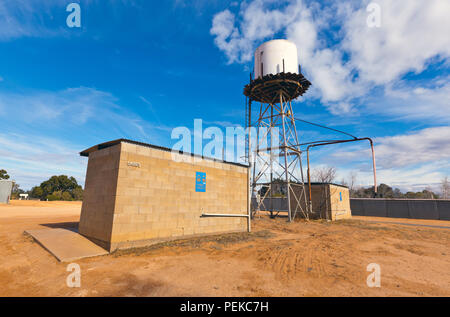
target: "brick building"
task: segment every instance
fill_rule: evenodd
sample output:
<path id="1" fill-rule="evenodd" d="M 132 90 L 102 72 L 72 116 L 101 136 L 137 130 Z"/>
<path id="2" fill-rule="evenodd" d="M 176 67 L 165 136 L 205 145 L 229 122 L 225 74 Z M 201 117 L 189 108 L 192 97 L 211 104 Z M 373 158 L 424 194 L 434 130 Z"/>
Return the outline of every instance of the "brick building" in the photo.
<path id="1" fill-rule="evenodd" d="M 248 216 L 248 167 L 240 164 L 219 161 L 190 154 L 182 153 L 175 156 L 170 149 L 124 139 L 121 139 L 93 146 L 79 154 L 89 158 L 86 177 L 85 190 L 79 226 L 80 233 L 109 251 L 116 249 L 140 246 L 183 237 L 230 232 L 243 232 L 251 229 Z M 211 214 L 220 214 L 223 216 L 211 216 Z"/>

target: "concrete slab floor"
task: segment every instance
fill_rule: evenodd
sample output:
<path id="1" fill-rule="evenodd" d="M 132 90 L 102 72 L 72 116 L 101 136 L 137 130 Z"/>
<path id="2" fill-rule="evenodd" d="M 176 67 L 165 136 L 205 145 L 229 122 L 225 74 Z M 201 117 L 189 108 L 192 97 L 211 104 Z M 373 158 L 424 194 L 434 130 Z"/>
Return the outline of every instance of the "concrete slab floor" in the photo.
<path id="1" fill-rule="evenodd" d="M 83 258 L 104 255 L 108 254 L 108 252 L 102 248 L 78 233 L 69 229 L 57 228 L 50 228 L 48 229 L 27 230 L 24 232 L 31 236 L 48 251 L 61 262 L 69 262 Z"/>

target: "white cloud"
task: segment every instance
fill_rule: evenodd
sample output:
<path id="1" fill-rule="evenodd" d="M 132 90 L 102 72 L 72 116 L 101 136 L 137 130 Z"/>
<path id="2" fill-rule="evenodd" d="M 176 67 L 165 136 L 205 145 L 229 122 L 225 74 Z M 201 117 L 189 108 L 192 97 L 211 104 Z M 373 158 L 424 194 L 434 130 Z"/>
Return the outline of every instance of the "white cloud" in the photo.
<path id="1" fill-rule="evenodd" d="M 320 98 L 327 108 L 334 114 L 345 114 L 355 109 L 354 98 L 363 98 L 376 85 L 388 85 L 410 71 L 419 72 L 426 68 L 431 59 L 446 60 L 450 55 L 450 2 L 446 0 L 433 0 L 429 1 L 415 0 L 381 0 L 376 2 L 381 6 L 382 21 L 381 28 L 369 28 L 366 23 L 368 14 L 366 8 L 370 1 L 350 1 L 333 3 L 326 6 L 310 1 L 292 0 L 275 10 L 273 1 L 255 0 L 241 5 L 238 15 L 228 10 L 220 12 L 214 17 L 211 32 L 215 37 L 215 43 L 225 54 L 229 63 L 245 63 L 251 61 L 255 47 L 264 41 L 281 35 L 296 43 L 299 51 L 299 60 L 306 75 L 314 83 L 308 96 Z"/>
<path id="2" fill-rule="evenodd" d="M 226 55 L 229 63 L 238 62 L 248 60 L 248 51 L 247 46 L 249 46 L 246 41 L 240 38 L 240 34 L 238 29 L 234 27 L 235 19 L 234 15 L 228 10 L 224 10 L 214 16 L 210 33 L 215 36 L 215 43 Z M 246 51 L 247 53 L 243 54 L 244 56 L 241 57 L 241 51 Z"/>
<path id="3" fill-rule="evenodd" d="M 358 70 L 362 79 L 378 84 L 385 84 L 410 71 L 421 72 L 426 66 L 429 59 L 437 56 L 446 60 L 450 55 L 450 7 L 450 2 L 446 0 L 430 0 L 426 1 L 418 0 L 379 0 L 375 2 L 381 6 L 381 28 L 369 28 L 366 24 L 367 13 L 364 9 L 369 1 L 363 2 L 362 8 L 354 11 L 346 19 L 344 25 L 345 35 L 342 48 L 349 51 L 351 55 L 351 65 Z"/>
<path id="4" fill-rule="evenodd" d="M 402 135 L 376 138 L 374 139 L 377 168 L 378 181 L 384 183 L 397 186 L 404 190 L 421 189 L 427 186 L 436 188 L 442 178 L 450 172 L 450 126 L 443 126 L 423 129 L 415 132 Z M 365 186 L 372 184 L 372 168 L 370 159 L 371 155 L 369 148 L 356 145 L 349 150 L 330 153 L 329 157 L 324 159 L 326 164 L 343 166 L 340 172 L 358 168 L 360 176 L 361 184 Z"/>
<path id="5" fill-rule="evenodd" d="M 68 142 L 62 143 L 58 138 L 25 135 L 12 133 L 2 133 L 0 136 L 0 166 L 8 171 L 9 175 L 20 185 L 22 189 L 29 189 L 33 186 L 38 185 L 43 181 L 54 175 L 59 175 L 63 174 L 75 177 L 80 184 L 84 185 L 86 163 L 86 159 L 80 157 L 78 153 L 84 146 L 72 144 Z"/>
<path id="6" fill-rule="evenodd" d="M 56 92 L 50 91 L 37 91 L 21 93 L 0 92 L 0 107 L 8 111 L 9 115 L 16 117 L 28 123 L 37 122 L 46 122 L 64 119 L 64 124 L 71 123 L 81 125 L 87 122 L 88 120 L 97 118 L 98 114 L 95 108 L 110 111 L 118 108 L 115 97 L 108 93 L 92 88 L 82 87 L 70 88 Z"/>
<path id="7" fill-rule="evenodd" d="M 398 188 L 403 192 L 412 191 L 417 192 L 429 187 L 437 194 L 440 190 L 439 186 L 444 174 L 439 169 L 434 163 L 427 163 L 413 168 L 409 167 L 392 169 L 383 169 L 377 170 L 377 185 L 384 183 L 394 188 Z M 339 168 L 336 179 L 339 181 L 343 179 L 349 182 L 351 173 L 356 173 L 356 187 L 366 187 L 373 186 L 374 179 L 372 171 L 366 169 L 362 170 L 352 168 Z"/>
<path id="8" fill-rule="evenodd" d="M 380 137 L 374 139 L 376 157 L 378 166 L 383 169 L 387 169 L 410 166 L 429 162 L 450 161 L 450 126 L 442 126 L 423 129 L 415 132 L 396 136 Z M 356 160 L 362 157 L 370 157 L 370 149 L 361 150 L 361 147 L 357 146 L 351 151 L 345 151 L 335 152 L 332 156 L 342 162 Z"/>
<path id="9" fill-rule="evenodd" d="M 80 32 L 75 32 L 66 25 L 66 18 L 71 13 L 66 11 L 67 6 L 73 2 L 79 2 L 82 10 L 82 21 L 85 21 L 83 14 L 89 11 L 89 6 L 94 6 L 100 3 L 105 5 L 103 12 L 106 14 L 113 14 L 114 19 L 123 13 L 123 6 L 135 8 L 142 11 L 141 4 L 134 0 L 109 0 L 105 1 L 91 0 L 76 1 L 48 0 L 2 0 L 0 3 L 0 41 L 8 41 L 24 37 L 48 38 L 58 36 L 71 36 L 80 34 Z M 97 32 L 93 37 L 98 38 Z M 81 30 L 84 30 L 82 22 Z M 93 30 L 91 29 L 91 35 Z"/>
<path id="10" fill-rule="evenodd" d="M 414 133 L 389 137 L 375 138 L 376 145 L 376 149 L 379 165 L 384 168 L 394 168 L 429 162 L 450 161 L 450 126 L 427 128 Z"/>
<path id="11" fill-rule="evenodd" d="M 137 138 L 145 141 L 151 139 L 150 131 L 168 129 L 164 126 L 153 125 L 127 109 L 120 106 L 116 97 L 109 93 L 94 88 L 82 87 L 65 89 L 60 91 L 49 91 L 41 90 L 32 92 L 28 91 L 20 93 L 0 92 L 0 113 L 6 114 L 11 118 L 15 118 L 16 122 L 10 126 L 13 127 L 22 124 L 30 128 L 56 131 L 60 129 L 76 129 L 85 134 L 111 136 Z"/>
<path id="12" fill-rule="evenodd" d="M 242 3 L 238 21 L 237 22 L 235 14 L 228 10 L 225 10 L 216 14 L 213 19 L 210 33 L 215 36 L 215 43 L 226 55 L 229 63 L 237 62 L 242 63 L 250 61 L 253 55 L 253 50 L 256 42 L 268 37 L 272 36 L 293 22 L 303 7 L 301 1 L 294 1 L 281 10 L 277 9 L 270 10 L 266 9 L 269 4 L 273 4 L 273 1 L 256 0 L 249 3 Z"/>
<path id="13" fill-rule="evenodd" d="M 319 98 L 332 114 L 382 115 L 389 120 L 403 120 L 443 125 L 450 123 L 450 77 L 430 79 L 425 86 L 421 81 L 414 82 L 402 81 L 402 76 L 409 72 L 421 72 L 432 62 L 449 59 L 450 53 L 450 17 L 449 2 L 445 0 L 435 0 L 428 2 L 418 0 L 378 1 L 382 10 L 382 28 L 369 28 L 366 23 L 367 17 L 366 7 L 370 1 L 350 1 L 334 3 L 327 6 L 308 1 L 289 1 L 287 5 L 273 9 L 273 1 L 256 0 L 241 6 L 239 12 L 235 14 L 228 10 L 220 12 L 214 17 L 211 32 L 215 37 L 215 43 L 225 54 L 229 63 L 252 63 L 254 48 L 263 42 L 278 36 L 284 37 L 296 43 L 299 53 L 299 60 L 306 76 L 313 84 L 307 98 Z M 375 139 L 379 181 L 399 187 L 403 190 L 420 190 L 428 186 L 435 188 L 446 171 L 450 170 L 450 127 L 442 126 L 422 130 L 407 134 Z M 320 149 L 322 163 L 338 166 L 340 171 L 359 170 L 360 184 L 366 186 L 373 184 L 370 149 L 355 145 L 352 151 L 334 152 Z"/>
<path id="14" fill-rule="evenodd" d="M 327 26 L 326 18 L 333 18 L 326 10 L 319 11 L 320 8 L 315 5 L 307 6 L 303 0 L 290 1 L 288 5 L 280 9 L 270 9 L 271 1 L 256 0 L 247 5 L 242 5 L 239 14 L 239 18 L 236 22 L 236 16 L 228 10 L 222 11 L 214 16 L 211 34 L 215 36 L 215 43 L 226 55 L 229 63 L 237 62 L 242 63 L 251 61 L 255 47 L 265 40 L 272 38 L 279 32 L 285 33 L 287 38 L 297 44 L 299 52 L 299 60 L 307 77 L 313 82 L 312 93 L 322 98 L 323 102 L 343 101 L 348 95 L 361 93 L 361 84 L 353 82 L 351 78 L 352 70 L 348 64 L 343 61 L 343 52 L 337 48 L 328 48 L 325 42 L 320 36 L 322 29 Z M 347 102 L 347 106 L 338 105 L 339 110 L 350 110 Z"/>
<path id="15" fill-rule="evenodd" d="M 118 100 L 112 94 L 92 88 L 80 87 L 56 91 L 24 91 L 20 93 L 0 92 L 0 113 L 8 119 L 2 121 L 2 128 L 0 132 L 0 167 L 6 169 L 12 177 L 24 188 L 29 188 L 43 181 L 53 175 L 66 174 L 70 176 L 75 176 L 83 185 L 84 179 L 86 158 L 79 158 L 79 152 L 86 148 L 99 143 L 120 138 L 127 138 L 145 142 L 158 143 L 159 138 L 158 131 L 166 132 L 168 127 L 155 124 L 145 121 L 128 109 L 124 109 L 118 104 Z M 66 141 L 70 135 L 71 142 Z"/>
<path id="16" fill-rule="evenodd" d="M 445 84 L 433 83 L 434 88 L 429 88 L 418 86 L 413 86 L 402 82 L 394 86 L 388 85 L 385 90 L 384 96 L 373 98 L 367 102 L 366 112 L 368 113 L 388 116 L 397 120 L 430 122 L 434 124 L 450 124 L 450 78 L 445 80 Z"/>
<path id="17" fill-rule="evenodd" d="M 5 41 L 22 37 L 43 37 L 54 36 L 68 31 L 64 29 L 65 25 L 62 25 L 58 27 L 50 27 L 52 16 L 50 13 L 50 9 L 54 7 L 59 7 L 65 12 L 65 7 L 63 3 L 58 3 L 54 1 L 44 0 L 37 1 L 19 0 L 4 0 L 0 2 L 0 41 Z"/>

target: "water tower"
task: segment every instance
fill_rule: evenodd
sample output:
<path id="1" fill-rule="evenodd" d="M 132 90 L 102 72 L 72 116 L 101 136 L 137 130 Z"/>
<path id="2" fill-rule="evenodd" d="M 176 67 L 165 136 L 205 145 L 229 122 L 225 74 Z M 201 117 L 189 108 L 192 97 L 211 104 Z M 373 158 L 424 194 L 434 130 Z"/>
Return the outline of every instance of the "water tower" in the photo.
<path id="1" fill-rule="evenodd" d="M 256 127 L 256 137 L 248 134 L 246 148 L 246 156 L 252 167 L 250 183 L 251 196 L 254 200 L 251 205 L 252 211 L 259 210 L 270 211 L 272 216 L 287 211 L 289 221 L 293 220 L 299 212 L 307 218 L 309 209 L 304 179 L 299 139 L 297 133 L 292 101 L 305 93 L 311 84 L 301 73 L 301 68 L 298 62 L 298 54 L 296 45 L 288 40 L 269 40 L 257 48 L 255 52 L 254 77 L 250 76 L 250 83 L 244 87 L 244 94 L 247 98 L 246 107 L 246 124 L 250 131 Z M 252 122 L 252 108 L 258 106 L 253 112 L 258 113 L 256 120 Z M 253 139 L 257 144 L 251 144 Z"/>

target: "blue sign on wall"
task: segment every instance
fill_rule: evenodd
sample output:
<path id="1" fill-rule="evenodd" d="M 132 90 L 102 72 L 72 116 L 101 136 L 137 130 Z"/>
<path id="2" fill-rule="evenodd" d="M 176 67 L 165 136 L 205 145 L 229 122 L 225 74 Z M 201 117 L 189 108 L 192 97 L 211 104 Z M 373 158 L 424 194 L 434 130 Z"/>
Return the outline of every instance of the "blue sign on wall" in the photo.
<path id="1" fill-rule="evenodd" d="M 342 201 L 342 192 L 339 193 L 340 197 L 340 201 Z"/>
<path id="2" fill-rule="evenodd" d="M 198 192 L 205 192 L 206 190 L 206 173 L 200 172 L 196 172 L 196 176 L 195 191 Z"/>

